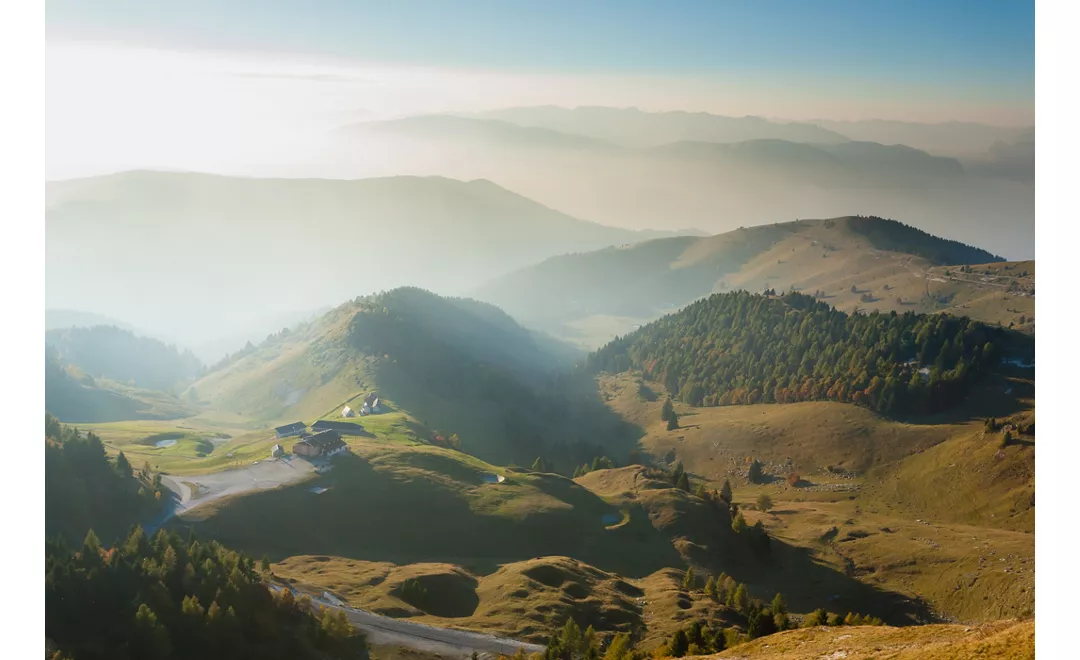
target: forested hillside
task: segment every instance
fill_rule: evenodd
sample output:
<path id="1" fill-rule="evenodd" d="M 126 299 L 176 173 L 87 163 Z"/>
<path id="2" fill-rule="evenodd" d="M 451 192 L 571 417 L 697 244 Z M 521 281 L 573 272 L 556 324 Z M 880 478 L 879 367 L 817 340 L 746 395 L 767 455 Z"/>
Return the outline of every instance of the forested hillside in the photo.
<path id="1" fill-rule="evenodd" d="M 310 603 L 294 601 L 290 593 L 272 595 L 263 583 L 253 560 L 213 542 L 205 544 L 162 531 L 148 540 L 139 522 L 153 516 L 169 494 L 146 467 L 136 473 L 122 453 L 114 460 L 109 459 L 99 438 L 93 433 L 84 434 L 46 414 L 45 520 L 46 524 L 46 634 L 57 660 L 108 660 L 224 657 L 279 658 L 355 658 L 364 645 L 341 614 L 325 615 L 321 622 L 309 613 Z"/>
<path id="2" fill-rule="evenodd" d="M 716 294 L 614 341 L 588 357 L 587 365 L 594 371 L 620 372 L 632 368 L 642 370 L 647 378 L 658 380 L 687 404 L 706 406 L 816 400 L 850 401 L 884 413 L 930 412 L 946 408 L 962 400 L 970 385 L 999 362 L 1006 348 L 1034 355 L 1034 340 L 968 319 L 945 315 L 887 314 L 846 314 L 797 292 L 779 296 L 737 293 Z"/>
<path id="3" fill-rule="evenodd" d="M 129 330 L 108 326 L 96 326 L 48 330 L 45 336 L 46 343 L 56 348 L 58 355 L 64 362 L 73 363 L 93 377 L 102 377 L 144 388 L 171 391 L 199 376 L 205 371 L 205 367 L 189 350 L 182 351 L 151 338 L 137 336 Z"/>
<path id="4" fill-rule="evenodd" d="M 73 423 L 90 423 L 120 420 L 145 419 L 173 419 L 190 414 L 175 397 L 163 392 L 144 390 L 109 383 L 108 387 L 82 372 L 76 367 L 68 367 L 62 364 L 54 347 L 45 345 L 45 408 L 63 421 Z"/>
<path id="5" fill-rule="evenodd" d="M 985 250 L 957 241 L 937 237 L 916 228 L 894 220 L 875 217 L 855 216 L 846 219 L 848 227 L 854 232 L 865 236 L 874 248 L 910 254 L 924 258 L 936 265 L 970 265 L 1004 261 L 1004 259 Z"/>
<path id="6" fill-rule="evenodd" d="M 162 504 L 162 493 L 166 493 L 157 475 L 153 475 L 144 467 L 136 471 L 122 452 L 114 460 L 108 458 L 100 438 L 93 433 L 83 433 L 73 427 L 61 425 L 60 421 L 46 412 L 45 427 L 45 479 L 46 483 L 45 522 L 47 537 L 63 536 L 70 542 L 76 542 L 83 538 L 89 528 L 94 528 L 109 543 L 122 535 L 129 526 L 141 516 L 152 515 Z"/>

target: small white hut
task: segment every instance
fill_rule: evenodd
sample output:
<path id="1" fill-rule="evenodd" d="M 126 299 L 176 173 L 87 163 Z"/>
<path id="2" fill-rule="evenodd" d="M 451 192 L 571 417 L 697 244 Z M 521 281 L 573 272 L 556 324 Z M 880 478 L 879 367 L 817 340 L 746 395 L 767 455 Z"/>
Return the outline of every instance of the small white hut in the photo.
<path id="1" fill-rule="evenodd" d="M 341 413 L 342 417 L 355 417 L 356 413 L 347 405 L 343 408 Z"/>

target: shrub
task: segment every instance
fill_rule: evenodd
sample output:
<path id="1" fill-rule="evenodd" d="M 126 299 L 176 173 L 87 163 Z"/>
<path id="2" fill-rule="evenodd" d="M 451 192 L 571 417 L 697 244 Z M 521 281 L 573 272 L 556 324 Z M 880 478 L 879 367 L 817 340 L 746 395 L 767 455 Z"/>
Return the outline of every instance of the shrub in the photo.
<path id="1" fill-rule="evenodd" d="M 787 482 L 790 487 L 796 487 L 801 480 L 801 476 L 797 473 L 792 472 L 787 477 Z"/>
<path id="2" fill-rule="evenodd" d="M 757 501 L 757 507 L 759 511 L 765 512 L 769 511 L 773 507 L 773 503 L 770 496 L 764 493 L 763 493 L 758 496 Z"/>

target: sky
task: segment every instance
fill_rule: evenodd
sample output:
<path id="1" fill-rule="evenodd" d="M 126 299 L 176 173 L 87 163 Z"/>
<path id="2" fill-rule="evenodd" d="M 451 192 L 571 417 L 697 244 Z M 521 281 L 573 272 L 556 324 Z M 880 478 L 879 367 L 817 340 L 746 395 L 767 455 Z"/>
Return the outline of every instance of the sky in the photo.
<path id="1" fill-rule="evenodd" d="M 51 0 L 46 4 L 49 178 L 62 178 L 139 165 L 227 171 L 257 162 L 272 171 L 275 153 L 296 153 L 310 147 L 312 138 L 345 123 L 431 112 L 473 111 L 520 105 L 609 105 L 654 111 L 686 110 L 792 119 L 896 119 L 931 122 L 962 120 L 1004 125 L 1028 125 L 1034 122 L 1034 5 L 1026 2 L 898 2 L 774 0 L 767 2 L 518 1 L 220 0 Z"/>

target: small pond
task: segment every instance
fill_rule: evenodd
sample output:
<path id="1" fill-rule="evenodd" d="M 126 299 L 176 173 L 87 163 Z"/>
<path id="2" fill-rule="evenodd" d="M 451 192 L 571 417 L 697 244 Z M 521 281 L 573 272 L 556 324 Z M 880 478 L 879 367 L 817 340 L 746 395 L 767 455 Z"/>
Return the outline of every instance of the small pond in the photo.
<path id="1" fill-rule="evenodd" d="M 177 439 L 163 439 L 165 440 L 160 440 L 155 443 L 155 447 L 159 448 L 163 448 L 172 446 L 177 443 Z"/>

